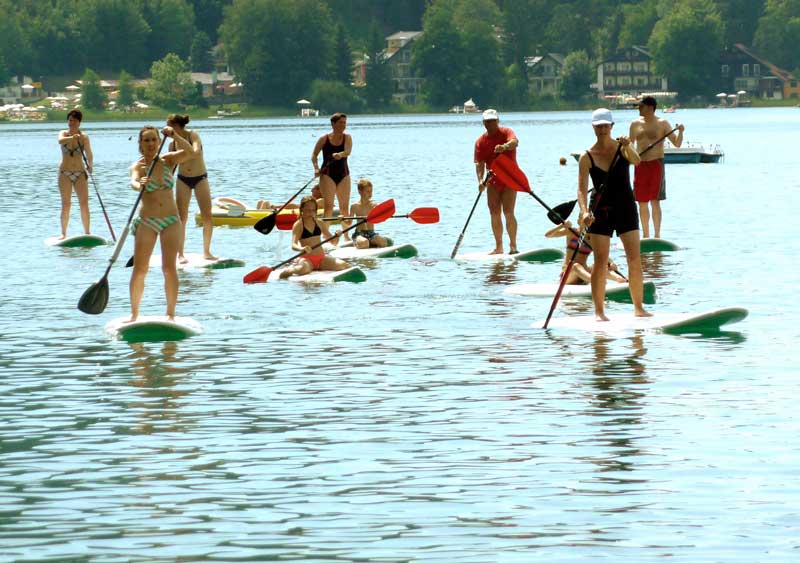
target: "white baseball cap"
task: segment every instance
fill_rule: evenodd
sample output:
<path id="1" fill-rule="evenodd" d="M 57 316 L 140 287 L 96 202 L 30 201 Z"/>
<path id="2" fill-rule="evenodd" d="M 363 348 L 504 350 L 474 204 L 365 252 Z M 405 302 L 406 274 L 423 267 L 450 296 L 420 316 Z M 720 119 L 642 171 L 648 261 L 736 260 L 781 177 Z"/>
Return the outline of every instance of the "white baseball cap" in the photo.
<path id="1" fill-rule="evenodd" d="M 611 111 L 606 108 L 597 108 L 592 114 L 592 125 L 613 125 L 614 123 Z"/>
<path id="2" fill-rule="evenodd" d="M 494 109 L 488 109 L 483 112 L 482 117 L 483 121 L 496 120 L 500 119 L 499 118 L 499 117 L 496 110 Z"/>

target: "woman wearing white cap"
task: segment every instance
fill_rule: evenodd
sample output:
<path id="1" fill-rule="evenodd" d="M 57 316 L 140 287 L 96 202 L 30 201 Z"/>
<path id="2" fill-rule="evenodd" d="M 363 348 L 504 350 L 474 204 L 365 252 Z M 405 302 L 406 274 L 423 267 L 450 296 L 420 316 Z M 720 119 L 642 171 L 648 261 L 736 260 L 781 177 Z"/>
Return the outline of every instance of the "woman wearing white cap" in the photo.
<path id="1" fill-rule="evenodd" d="M 610 109 L 600 108 L 592 113 L 592 124 L 596 138 L 596 143 L 579 158 L 578 197 L 581 225 L 587 227 L 592 236 L 592 245 L 595 256 L 595 261 L 591 276 L 592 294 L 597 321 L 607 321 L 604 308 L 610 239 L 615 230 L 623 244 L 629 271 L 629 285 L 635 316 L 651 316 L 643 307 L 643 276 L 641 267 L 638 210 L 630 183 L 629 164 L 638 165 L 640 158 L 627 136 L 616 140 L 611 137 L 611 131 L 614 123 Z M 587 206 L 588 186 L 590 176 L 594 189 L 591 200 Z"/>
<path id="2" fill-rule="evenodd" d="M 516 198 L 516 191 L 504 186 L 492 175 L 484 185 L 484 174 L 487 166 L 490 167 L 496 156 L 507 151 L 511 159 L 516 162 L 516 149 L 518 141 L 514 132 L 510 128 L 499 126 L 499 118 L 495 109 L 487 109 L 482 113 L 483 123 L 486 130 L 476 141 L 474 151 L 474 159 L 479 185 L 481 192 L 488 184 L 487 199 L 491 220 L 491 225 L 495 241 L 495 248 L 490 254 L 503 254 L 502 231 L 502 216 L 505 216 L 510 248 L 508 253 L 513 254 L 518 252 L 516 239 L 517 223 L 514 213 Z"/>

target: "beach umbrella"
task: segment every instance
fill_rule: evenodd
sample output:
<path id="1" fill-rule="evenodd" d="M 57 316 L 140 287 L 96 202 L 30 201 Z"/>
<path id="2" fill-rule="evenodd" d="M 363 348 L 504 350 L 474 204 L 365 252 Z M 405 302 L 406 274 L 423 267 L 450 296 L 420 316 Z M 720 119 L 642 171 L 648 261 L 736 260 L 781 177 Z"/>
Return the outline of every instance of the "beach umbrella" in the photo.
<path id="1" fill-rule="evenodd" d="M 24 84 L 20 87 L 24 90 L 33 90 L 34 88 L 34 86 L 30 84 Z"/>
<path id="2" fill-rule="evenodd" d="M 311 102 L 305 99 L 301 99 L 296 102 L 299 105 L 310 105 L 311 103 Z"/>
<path id="3" fill-rule="evenodd" d="M 720 98 L 724 98 L 727 97 L 727 94 L 723 92 L 716 94 L 716 97 Z"/>
<path id="4" fill-rule="evenodd" d="M 75 91 L 80 90 L 80 87 L 75 85 L 70 85 L 65 88 L 65 89 L 69 91 Z"/>
<path id="5" fill-rule="evenodd" d="M 740 90 L 736 93 L 741 96 L 748 94 L 747 93 L 747 92 L 743 90 Z"/>

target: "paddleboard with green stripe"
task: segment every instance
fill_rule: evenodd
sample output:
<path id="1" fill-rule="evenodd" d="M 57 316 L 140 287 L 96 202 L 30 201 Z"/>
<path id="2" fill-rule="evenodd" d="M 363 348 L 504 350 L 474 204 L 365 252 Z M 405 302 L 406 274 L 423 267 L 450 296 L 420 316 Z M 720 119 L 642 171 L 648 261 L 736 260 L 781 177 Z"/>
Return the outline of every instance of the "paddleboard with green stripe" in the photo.
<path id="1" fill-rule="evenodd" d="M 650 317 L 635 317 L 631 311 L 622 312 L 606 311 L 609 321 L 597 321 L 593 315 L 583 315 L 553 318 L 549 324 L 549 328 L 555 330 L 565 329 L 596 332 L 615 333 L 622 333 L 635 331 L 660 332 L 671 334 L 688 334 L 711 335 L 719 333 L 725 326 L 739 322 L 747 317 L 748 313 L 747 309 L 741 308 L 721 308 L 698 313 L 666 313 L 656 312 Z M 531 325 L 536 328 L 541 328 L 542 322 Z"/>
<path id="2" fill-rule="evenodd" d="M 290 281 L 313 283 L 347 282 L 358 283 L 366 281 L 366 275 L 360 268 L 355 266 L 345 269 L 336 271 L 330 270 L 317 270 L 313 271 L 308 274 L 299 276 L 295 275 L 285 278 Z M 280 274 L 283 270 L 283 268 L 272 271 L 268 279 L 270 283 L 280 280 Z"/>
<path id="3" fill-rule="evenodd" d="M 123 317 L 112 320 L 106 325 L 105 330 L 114 338 L 128 342 L 156 342 L 180 340 L 203 333 L 200 323 L 188 317 L 176 317 L 171 321 L 165 316 L 140 316 L 136 321 L 127 322 L 129 317 Z"/>
<path id="4" fill-rule="evenodd" d="M 503 291 L 508 294 L 550 298 L 554 297 L 560 284 L 552 283 L 539 283 L 537 284 L 516 284 L 510 286 Z M 631 301 L 628 283 L 617 283 L 609 281 L 606 287 L 606 296 L 607 300 L 630 303 Z M 591 287 L 588 283 L 584 285 L 565 285 L 561 295 L 567 297 L 591 298 Z M 651 281 L 643 282 L 643 297 L 644 303 L 651 304 L 656 302 L 656 285 Z"/>
<path id="5" fill-rule="evenodd" d="M 46 245 L 67 248 L 88 248 L 110 244 L 108 240 L 98 235 L 90 234 L 83 234 L 81 235 L 73 235 L 62 239 L 59 237 L 50 237 L 44 240 Z"/>

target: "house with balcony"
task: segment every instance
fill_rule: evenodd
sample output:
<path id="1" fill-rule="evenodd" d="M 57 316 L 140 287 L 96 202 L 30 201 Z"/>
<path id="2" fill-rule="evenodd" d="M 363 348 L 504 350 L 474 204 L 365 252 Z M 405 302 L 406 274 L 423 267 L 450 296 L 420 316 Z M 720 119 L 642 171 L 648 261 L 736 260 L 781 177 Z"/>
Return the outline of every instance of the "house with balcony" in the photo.
<path id="1" fill-rule="evenodd" d="M 735 93 L 745 91 L 749 96 L 775 100 L 800 97 L 800 85 L 797 79 L 790 72 L 778 67 L 745 45 L 738 43 L 729 50 L 723 53 L 720 59 L 719 90 Z"/>
<path id="2" fill-rule="evenodd" d="M 617 52 L 611 57 L 603 61 L 597 65 L 597 81 L 595 85 L 601 98 L 624 96 L 636 97 L 643 92 L 668 92 L 668 82 L 666 77 L 658 75 L 654 72 L 651 55 L 645 46 L 632 46 Z"/>
<path id="3" fill-rule="evenodd" d="M 547 53 L 549 54 L 526 57 L 524 59 L 528 81 L 528 91 L 535 94 L 547 94 L 556 95 L 559 93 L 562 80 L 561 76 L 564 63 L 564 56 L 557 53 Z"/>
<path id="4" fill-rule="evenodd" d="M 415 105 L 421 101 L 420 95 L 423 78 L 414 75 L 411 64 L 413 41 L 421 35 L 422 31 L 399 31 L 386 37 L 387 47 L 384 53 L 384 59 L 389 68 L 391 80 L 393 84 L 393 100 L 406 105 Z"/>

